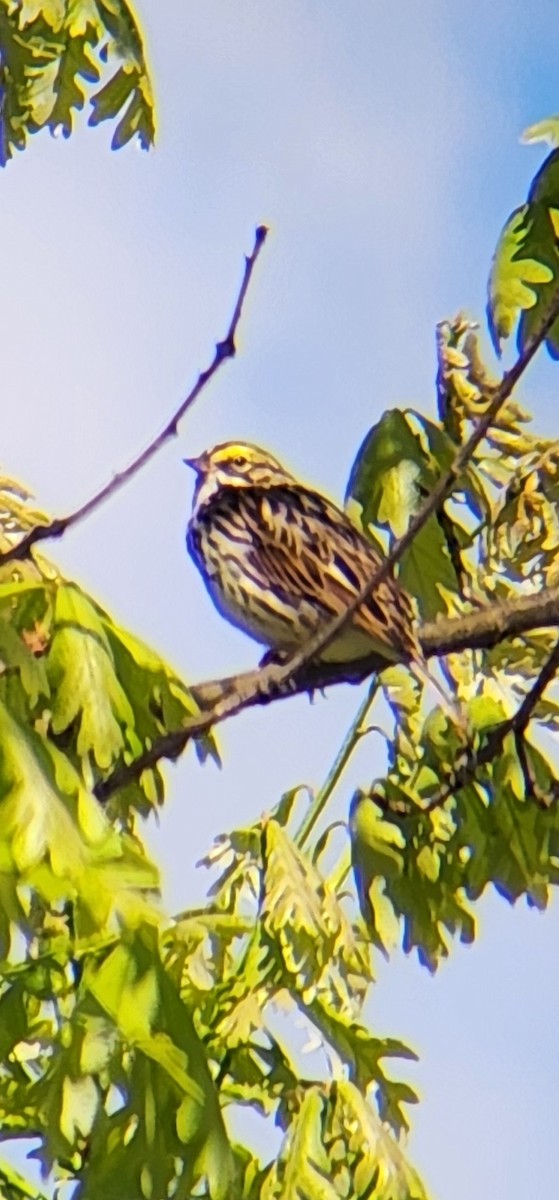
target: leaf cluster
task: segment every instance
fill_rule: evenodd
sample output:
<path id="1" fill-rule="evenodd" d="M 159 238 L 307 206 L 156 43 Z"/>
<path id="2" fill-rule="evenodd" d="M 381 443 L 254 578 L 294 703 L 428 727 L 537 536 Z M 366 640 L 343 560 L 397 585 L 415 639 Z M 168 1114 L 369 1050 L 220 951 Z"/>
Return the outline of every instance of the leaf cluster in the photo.
<path id="1" fill-rule="evenodd" d="M 545 736 L 558 728 L 559 706 L 553 693 L 537 704 L 530 727 L 518 737 L 506 737 L 489 762 L 485 752 L 492 736 L 513 716 L 531 681 L 537 678 L 554 643 L 554 635 L 544 630 L 485 650 L 449 655 L 440 665 L 444 682 L 467 727 L 467 737 L 440 707 L 426 711 L 424 692 L 404 666 L 382 672 L 382 684 L 393 718 L 387 725 L 387 773 L 360 788 L 353 799 L 350 822 L 353 861 L 360 906 L 376 943 L 386 950 L 401 942 L 432 969 L 449 951 L 453 935 L 468 943 L 476 935 L 472 904 L 490 884 L 512 903 L 524 894 L 529 903 L 545 907 L 557 878 L 558 830 L 556 771 Z M 514 401 L 509 401 L 451 493 L 401 558 L 400 579 L 415 596 L 421 616 L 460 615 L 497 599 L 512 598 L 556 581 L 559 443 L 531 431 L 529 415 Z M 482 363 L 474 330 L 461 316 L 439 327 L 438 420 L 409 409 L 388 411 L 368 434 L 352 467 L 347 496 L 348 510 L 386 546 L 405 529 L 439 474 L 490 402 L 495 385 Z M 467 757 L 475 763 L 469 777 L 456 783 L 456 764 Z"/>
<path id="2" fill-rule="evenodd" d="M 415 1093 L 407 1081 L 393 1078 L 386 1062 L 416 1057 L 404 1043 L 371 1032 L 365 1014 L 378 952 L 413 948 L 431 971 L 459 940 L 474 939 L 476 902 L 488 887 L 542 909 L 559 877 L 558 778 L 547 735 L 558 728 L 559 705 L 554 692 L 538 695 L 525 721 L 514 726 L 515 715 L 548 659 L 554 638 L 546 631 L 441 660 L 437 682 L 448 690 L 451 709 L 430 703 L 425 679 L 404 665 L 387 668 L 361 708 L 325 783 L 313 792 L 302 824 L 294 820 L 303 789 L 295 787 L 262 821 L 219 838 L 204 864 L 218 872 L 206 906 L 168 917 L 160 903 L 159 876 L 141 840 L 141 821 L 163 802 L 165 780 L 155 764 L 99 805 L 99 786 L 197 713 L 192 693 L 169 666 L 38 554 L 0 565 L 0 1138 L 39 1139 L 36 1153 L 49 1180 L 69 1182 L 80 1200 L 122 1197 L 234 1200 L 426 1200 L 425 1188 L 403 1154 L 403 1142 Z M 516 400 L 510 399 L 440 505 L 401 556 L 399 579 L 416 600 L 419 618 L 464 614 L 495 601 L 557 582 L 559 442 L 539 436 Z M 125 0 L 0 0 L 5 103 L 2 117 L 3 161 L 41 126 L 68 132 L 88 90 L 110 76 L 92 96 L 91 124 L 120 116 L 112 144 L 121 145 L 137 131 L 144 145 L 153 139 L 152 105 L 140 36 Z M 351 470 L 346 499 L 348 513 L 383 550 L 401 536 L 490 405 L 496 386 L 482 360 L 475 328 L 461 315 L 438 328 L 437 413 L 394 407 L 368 432 Z M 489 283 L 489 330 L 497 348 L 516 331 L 521 353 L 557 286 L 558 160 L 554 150 L 534 181 L 527 202 L 512 214 L 499 241 Z M 365 739 L 372 705 L 387 747 L 385 763 L 363 754 L 364 780 L 350 803 L 341 858 L 333 852 L 332 827 L 313 832 L 342 781 L 351 752 Z M 44 520 L 18 483 L 0 478 L 0 552 Z M 232 1113 L 248 1108 L 281 1131 L 280 1152 L 263 1160 L 231 1137 Z M 0 1189 L 10 1198 L 41 1196 L 6 1163 L 0 1165 Z M 309 1036 L 308 1055 L 297 1051 L 292 1032 L 298 1022 Z M 209 736 L 196 747 L 201 758 L 218 752 Z M 552 353 L 559 352 L 555 325 L 546 338 Z"/>
<path id="3" fill-rule="evenodd" d="M 346 1195 L 349 1179 L 365 1193 L 391 1198 L 399 1132 L 408 1125 L 403 1104 L 415 1101 L 414 1091 L 385 1072 L 385 1059 L 412 1054 L 399 1041 L 374 1037 L 359 1017 L 372 975 L 369 942 L 348 916 L 337 890 L 324 880 L 287 831 L 294 797 L 283 800 L 276 816 L 219 844 L 213 858 L 223 867 L 208 907 L 170 920 L 160 907 L 158 873 L 139 840 L 138 821 L 163 800 L 163 779 L 157 766 L 117 793 L 104 809 L 93 796 L 96 784 L 197 711 L 188 689 L 161 659 L 120 626 L 86 593 L 38 556 L 0 566 L 0 806 L 0 1137 L 39 1138 L 38 1156 L 46 1174 L 78 1183 L 78 1197 L 121 1196 L 123 1177 L 133 1196 L 214 1196 L 282 1194 L 283 1161 L 261 1165 L 248 1150 L 232 1145 L 225 1128 L 228 1108 L 247 1105 L 276 1122 L 304 1154 L 318 1134 L 309 1119 L 309 1103 L 320 1096 L 320 1126 L 334 1155 L 345 1159 L 333 1194 Z M 277 1013 L 298 1011 L 322 1049 L 320 1070 L 306 1078 L 276 1029 Z M 0 551 L 44 517 L 32 509 L 25 491 L 6 478 L 0 481 Z M 339 1126 L 344 1106 L 354 1106 L 365 1131 L 359 1143 Z M 337 1092 L 328 1083 L 328 1062 L 337 1061 L 341 1075 Z M 216 748 L 211 738 L 198 748 L 202 757 Z M 360 1144 L 376 1130 L 367 1152 Z"/>
<path id="4" fill-rule="evenodd" d="M 145 150 L 152 144 L 154 137 L 154 112 L 152 92 L 140 32 L 130 7 L 122 0 L 0 0 L 0 33 L 2 92 L 2 110 L 0 116 L 0 165 L 5 165 L 16 151 L 24 148 L 30 135 L 44 128 L 68 138 L 72 131 L 76 112 L 82 111 L 87 97 L 92 105 L 88 124 L 93 126 L 108 120 L 116 122 L 111 148 L 120 148 L 136 135 Z"/>
<path id="5" fill-rule="evenodd" d="M 383 674 L 384 692 L 393 712 L 386 775 L 361 788 L 353 799 L 350 821 L 353 859 L 361 908 L 376 942 L 386 949 L 402 940 L 406 950 L 415 947 L 431 969 L 449 951 L 452 934 L 471 941 L 475 931 L 472 904 L 490 884 L 512 902 L 523 896 L 543 908 L 557 879 L 557 771 L 547 751 L 546 732 L 557 730 L 558 706 L 553 695 L 538 703 L 531 728 L 520 738 L 506 737 L 493 761 L 482 761 L 466 783 L 452 788 L 455 766 L 465 748 L 454 724 L 439 710 L 425 715 L 418 688 L 401 667 Z M 559 539 L 557 482 L 559 443 L 531 431 L 529 414 L 509 399 L 448 498 L 401 557 L 400 578 L 416 598 L 421 616 L 460 615 L 494 599 L 511 598 L 556 582 Z M 490 404 L 496 385 L 483 363 L 474 328 L 461 316 L 438 327 L 437 420 L 410 409 L 388 411 L 366 437 L 352 468 L 347 495 L 348 510 L 385 547 L 404 531 L 441 472 Z M 489 328 L 497 349 L 516 330 L 520 353 L 548 305 L 557 278 L 558 152 L 554 149 L 535 178 L 526 204 L 512 213 L 501 235 L 490 274 L 488 297 Z M 449 656 L 442 665 L 445 681 L 467 719 L 471 750 L 483 760 L 489 737 L 512 716 L 530 681 L 538 677 L 554 640 L 544 631 L 487 650 Z M 546 339 L 552 355 L 557 351 L 555 325 Z M 529 137 L 543 133 L 537 126 Z"/>

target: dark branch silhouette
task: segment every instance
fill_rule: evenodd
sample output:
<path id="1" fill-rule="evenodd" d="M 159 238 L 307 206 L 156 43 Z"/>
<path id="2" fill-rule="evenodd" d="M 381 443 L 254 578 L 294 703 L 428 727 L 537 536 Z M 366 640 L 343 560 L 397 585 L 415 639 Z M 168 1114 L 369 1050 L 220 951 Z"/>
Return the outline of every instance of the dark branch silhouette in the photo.
<path id="1" fill-rule="evenodd" d="M 435 793 L 423 806 L 403 807 L 400 802 L 394 804 L 375 794 L 373 798 L 386 815 L 397 820 L 417 820 L 441 807 L 460 790 L 473 782 L 480 767 L 493 762 L 502 749 L 506 739 L 512 734 L 523 775 L 526 795 L 531 797 L 547 809 L 556 795 L 542 795 L 531 771 L 524 739 L 525 732 L 537 705 L 547 687 L 555 677 L 559 669 L 559 639 L 537 676 L 535 682 L 522 701 L 514 715 L 488 731 L 481 745 L 477 750 L 471 745 L 466 747 L 460 760 L 454 768 L 446 773 Z"/>
<path id="2" fill-rule="evenodd" d="M 251 706 L 261 705 L 297 694 L 306 693 L 344 683 L 357 684 L 387 664 L 380 656 L 372 654 L 365 658 L 342 664 L 315 661 L 304 663 L 297 673 L 278 684 L 274 683 L 276 664 L 217 680 L 203 682 L 191 687 L 192 695 L 202 711 L 178 729 L 162 736 L 146 751 L 131 763 L 117 768 L 94 788 L 98 798 L 104 800 L 120 788 L 138 779 L 142 772 L 165 758 L 176 759 L 190 739 L 202 735 L 227 718 Z M 559 587 L 553 587 L 538 594 L 497 603 L 457 617 L 441 617 L 423 624 L 419 630 L 419 640 L 426 659 L 469 649 L 488 649 L 507 639 L 513 638 L 537 629 L 559 627 Z"/>
<path id="3" fill-rule="evenodd" d="M 349 621 L 374 589 L 389 573 L 429 518 L 437 511 L 470 461 L 477 447 L 481 442 L 559 316 L 559 287 L 557 287 L 539 324 L 529 335 L 516 361 L 494 389 L 487 388 L 488 408 L 465 443 L 457 452 L 449 468 L 440 478 L 411 521 L 405 533 L 396 540 L 382 564 L 374 570 L 349 605 L 328 623 L 321 627 L 276 671 L 273 682 L 275 687 L 288 681 L 308 662 L 319 655 L 335 638 L 344 625 Z"/>
<path id="4" fill-rule="evenodd" d="M 182 729 L 165 734 L 133 762 L 118 768 L 105 780 L 96 785 L 95 792 L 99 799 L 105 799 L 117 789 L 139 778 L 143 770 L 152 767 L 162 758 L 177 758 L 189 739 L 206 732 L 216 724 L 250 706 L 299 692 L 325 687 L 335 682 L 357 682 L 381 665 L 372 656 L 360 665 L 352 664 L 341 668 L 319 662 L 320 655 L 381 580 L 385 578 L 432 514 L 438 509 L 470 461 L 473 454 L 559 316 L 559 290 L 558 286 L 538 327 L 532 331 L 516 361 L 494 389 L 488 389 L 489 404 L 469 438 L 457 452 L 449 469 L 443 474 L 410 523 L 407 530 L 395 543 L 381 566 L 376 569 L 344 611 L 316 631 L 305 643 L 283 663 L 272 663 L 257 671 L 238 676 L 215 685 L 203 685 L 192 691 L 204 710 L 185 724 Z M 514 628 L 516 614 L 524 611 L 522 605 L 535 599 L 531 597 L 512 602 L 515 607 L 510 631 L 504 629 L 503 606 L 497 605 L 446 624 L 447 638 L 441 637 L 445 622 L 439 621 L 433 630 L 434 640 L 429 644 L 429 625 L 419 632 L 425 656 L 444 654 L 456 650 L 491 645 L 520 630 Z M 554 617 L 537 624 L 533 621 L 523 629 L 558 623 Z M 218 687 L 214 703 L 207 707 L 208 689 Z M 464 640 L 464 631 L 469 628 L 470 640 Z"/>
<path id="5" fill-rule="evenodd" d="M 120 787 L 138 779 L 143 770 L 152 767 L 163 758 L 175 758 L 181 753 L 189 739 L 203 734 L 220 722 L 250 706 L 299 692 L 325 687 L 335 682 L 356 682 L 380 666 L 372 656 L 359 666 L 355 664 L 338 668 L 320 662 L 320 655 L 377 585 L 388 574 L 428 519 L 440 506 L 458 480 L 494 421 L 559 316 L 559 287 L 554 290 L 549 306 L 541 321 L 528 337 L 515 363 L 494 388 L 487 387 L 489 405 L 465 444 L 458 450 L 450 467 L 442 476 L 411 521 L 406 532 L 395 543 L 381 566 L 377 567 L 345 610 L 317 630 L 305 643 L 283 663 L 272 663 L 259 670 L 211 685 L 203 685 L 192 691 L 204 710 L 180 729 L 164 735 L 132 763 L 119 767 L 107 778 L 96 785 L 95 795 L 104 800 Z M 484 645 L 492 645 L 513 633 L 504 630 L 502 614 L 497 629 L 492 623 L 491 613 L 498 610 L 502 613 L 502 606 L 492 606 L 486 621 L 486 631 L 482 634 L 483 618 L 476 612 L 468 618 L 461 617 L 447 625 L 447 642 L 455 632 L 458 645 L 445 645 L 444 638 L 438 642 L 444 623 L 439 621 L 434 631 L 434 642 L 425 641 L 426 629 L 420 630 L 420 639 L 426 656 L 479 646 L 478 636 L 486 639 Z M 208 688 L 218 688 L 214 703 L 207 706 Z M 462 636 L 470 621 L 471 641 L 464 641 Z M 555 619 L 547 620 L 543 624 L 556 624 Z"/>
<path id="6" fill-rule="evenodd" d="M 255 266 L 268 232 L 265 226 L 261 225 L 256 228 L 253 249 L 250 255 L 246 256 L 243 278 L 226 335 L 216 345 L 213 358 L 208 368 L 200 373 L 196 382 L 163 429 L 135 459 L 123 470 L 117 474 L 85 503 L 65 517 L 54 518 L 49 522 L 35 526 L 16 544 L 0 553 L 0 566 L 8 562 L 26 557 L 33 545 L 45 540 L 61 537 L 68 529 L 87 517 L 129 481 L 155 456 L 168 440 L 177 435 L 180 421 L 226 360 L 235 357 L 236 351 L 235 339 L 245 300 Z"/>
<path id="7" fill-rule="evenodd" d="M 120 767 L 95 787 L 96 795 L 103 800 L 164 758 L 176 758 L 190 739 L 202 735 L 218 723 L 249 706 L 342 682 L 358 682 L 382 665 L 374 655 L 355 664 L 321 664 L 320 656 L 381 580 L 385 578 L 432 514 L 436 512 L 457 482 L 503 406 L 559 316 L 559 288 L 556 288 L 539 326 L 530 333 L 516 361 L 497 386 L 485 385 L 488 407 L 464 445 L 459 448 L 449 469 L 443 474 L 381 565 L 377 567 L 345 610 L 320 628 L 284 662 L 273 662 L 266 667 L 227 679 L 201 684 L 191 690 L 202 711 L 176 730 L 164 735 L 132 763 Z M 213 359 L 161 432 L 133 462 L 74 512 L 33 528 L 16 544 L 0 554 L 0 564 L 25 557 L 33 545 L 43 540 L 62 536 L 68 528 L 83 520 L 144 467 L 166 442 L 177 434 L 177 425 L 225 360 L 235 355 L 235 336 L 252 274 L 268 230 L 263 225 L 256 229 L 253 250 L 246 258 L 243 278 L 226 337 L 216 345 Z M 418 632 L 425 657 L 476 647 L 488 646 L 532 628 L 559 624 L 559 593 L 552 589 L 536 597 L 528 597 L 476 611 L 464 617 L 427 623 Z"/>

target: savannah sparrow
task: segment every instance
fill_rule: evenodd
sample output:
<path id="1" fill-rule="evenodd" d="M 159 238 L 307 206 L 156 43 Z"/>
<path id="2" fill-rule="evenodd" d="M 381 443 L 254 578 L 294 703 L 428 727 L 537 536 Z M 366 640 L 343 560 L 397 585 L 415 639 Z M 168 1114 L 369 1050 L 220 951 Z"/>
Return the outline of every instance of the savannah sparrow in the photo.
<path id="1" fill-rule="evenodd" d="M 353 525 L 341 510 L 313 489 L 298 482 L 271 454 L 250 444 L 226 443 L 185 462 L 194 469 L 197 477 L 187 537 L 188 549 L 220 614 L 274 652 L 292 651 L 305 642 L 319 625 L 343 611 L 382 560 L 369 539 Z M 325 661 L 344 662 L 376 651 L 389 663 L 404 659 L 421 660 L 411 600 L 391 576 L 376 585 L 374 591 L 321 655 Z"/>

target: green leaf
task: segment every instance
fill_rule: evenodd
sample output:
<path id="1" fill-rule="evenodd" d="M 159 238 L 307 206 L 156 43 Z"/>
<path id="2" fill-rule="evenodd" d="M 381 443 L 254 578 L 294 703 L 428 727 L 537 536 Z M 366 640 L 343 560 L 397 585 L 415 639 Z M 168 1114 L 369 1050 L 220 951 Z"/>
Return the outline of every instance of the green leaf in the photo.
<path id="1" fill-rule="evenodd" d="M 17 979 L 0 998 L 0 1061 L 4 1062 L 8 1058 L 16 1044 L 25 1038 L 27 1031 L 27 1022 L 24 998 L 24 980 Z"/>
<path id="2" fill-rule="evenodd" d="M 260 1164 L 250 1151 L 243 1146 L 233 1145 L 235 1159 L 236 1177 L 236 1184 L 238 1200 L 260 1200 L 263 1185 L 267 1172 Z"/>
<path id="3" fill-rule="evenodd" d="M 539 257 L 553 249 L 544 236 L 541 243 L 536 235 L 546 231 L 545 218 L 536 223 L 528 205 L 524 205 L 513 213 L 502 231 L 492 264 L 488 286 L 488 311 L 489 327 L 493 343 L 497 353 L 501 352 L 502 341 L 508 339 L 514 331 L 521 313 L 537 305 L 538 293 L 532 285 L 549 283 L 554 277 L 554 271 Z M 553 228 L 549 225 L 550 236 Z"/>
<path id="4" fill-rule="evenodd" d="M 408 1060 L 417 1060 L 416 1053 L 403 1043 L 395 1039 L 382 1039 L 374 1036 L 352 1016 L 345 1017 L 323 1001 L 313 1001 L 306 1010 L 314 1023 L 340 1058 L 348 1070 L 351 1081 L 365 1094 L 373 1084 L 376 1088 L 377 1102 L 382 1111 L 383 1119 L 390 1124 L 397 1136 L 409 1128 L 409 1122 L 401 1104 L 415 1104 L 418 1100 L 416 1093 L 406 1084 L 388 1078 L 382 1063 L 383 1058 L 400 1058 Z"/>
<path id="5" fill-rule="evenodd" d="M 48 903 L 69 899 L 75 903 L 75 923 L 86 934 L 110 924 L 116 919 L 134 926 L 142 919 L 158 924 L 161 917 L 151 898 L 158 881 L 157 873 L 133 840 L 112 829 L 98 803 L 84 788 L 71 763 L 45 738 L 33 729 L 25 728 L 0 702 L 0 799 L 2 814 L 0 846 L 0 866 L 15 889 L 18 883 L 31 888 Z"/>
<path id="6" fill-rule="evenodd" d="M 117 126 L 111 144 L 113 149 L 121 149 L 137 132 L 142 148 L 147 149 L 153 144 L 155 132 L 153 113 L 153 99 L 150 82 L 142 58 L 132 53 L 104 87 L 92 97 L 92 110 L 89 120 L 90 126 L 95 126 L 106 120 L 114 119 L 126 106 L 124 114 Z"/>
<path id="7" fill-rule="evenodd" d="M 279 947 L 287 972 L 295 977 L 297 986 L 312 994 L 329 962 L 341 933 L 343 920 L 335 898 L 309 860 L 299 852 L 282 827 L 275 821 L 271 820 L 266 823 L 264 837 L 264 863 L 262 913 L 265 929 Z"/>
<path id="8" fill-rule="evenodd" d="M 69 39 L 65 49 L 60 57 L 56 74 L 52 82 L 53 101 L 48 122 L 49 128 L 54 132 L 61 131 L 64 137 L 69 137 L 73 128 L 73 110 L 80 111 L 84 106 L 85 88 L 81 82 L 96 83 L 99 78 L 99 70 L 94 61 L 87 37 Z"/>
<path id="9" fill-rule="evenodd" d="M 494 256 L 488 287 L 488 316 L 490 332 L 496 349 L 499 353 L 502 340 L 510 336 L 520 319 L 518 337 L 520 349 L 526 344 L 526 340 L 541 321 L 549 303 L 554 284 L 558 277 L 559 255 L 557 248 L 557 235 L 559 228 L 559 151 L 552 151 L 533 181 L 526 204 L 512 213 L 503 230 Z M 559 322 L 556 322 L 546 340 L 549 352 L 555 357 L 559 353 Z"/>
<path id="10" fill-rule="evenodd" d="M 260 1029 L 258 1040 L 253 1036 L 242 1044 L 234 1045 L 228 1042 L 226 1053 L 227 1069 L 220 1088 L 220 1095 L 223 1103 L 234 1102 L 247 1106 L 264 1116 L 274 1116 L 278 1123 L 289 1119 L 289 1108 L 299 1089 L 299 1071 L 275 1040 L 270 1046 L 263 1044 L 264 1032 Z"/>
<path id="11" fill-rule="evenodd" d="M 197 715 L 200 711 L 189 690 L 176 674 L 157 654 L 132 634 L 112 622 L 106 615 L 102 614 L 104 633 L 110 645 L 118 676 L 133 712 L 133 723 L 135 734 L 139 740 L 139 748 L 147 747 L 157 736 L 181 726 L 187 718 Z M 196 744 L 199 756 L 203 759 L 209 755 L 220 765 L 220 760 L 216 740 L 211 733 L 197 740 Z"/>
<path id="12" fill-rule="evenodd" d="M 39 1188 L 27 1181 L 22 1175 L 6 1162 L 0 1162 L 0 1190 L 3 1200 L 47 1200 L 46 1194 Z"/>
<path id="13" fill-rule="evenodd" d="M 365 1099 L 353 1084 L 341 1080 L 333 1086 L 328 1119 L 328 1131 L 342 1143 L 343 1149 L 339 1148 L 334 1169 L 341 1179 L 350 1179 L 351 1196 L 358 1200 L 427 1200 L 427 1194 L 417 1173 L 407 1161 L 400 1146 L 388 1132 Z"/>
<path id="14" fill-rule="evenodd" d="M 440 471 L 427 440 L 411 427 L 415 414 L 395 409 L 386 413 L 367 435 L 359 450 L 351 470 L 346 496 L 346 505 L 359 506 L 364 530 L 387 530 L 397 538 L 404 533 L 426 494 L 431 490 Z M 424 525 L 402 556 L 399 577 L 403 585 L 417 600 L 421 614 L 425 619 L 447 610 L 443 591 L 458 592 L 459 584 L 442 526 L 435 514 Z M 438 430 L 438 442 L 445 436 Z"/>
<path id="15" fill-rule="evenodd" d="M 20 24 L 22 28 L 42 18 L 56 33 L 61 28 L 64 22 L 65 12 L 65 0 L 22 0 L 20 7 Z"/>
<path id="16" fill-rule="evenodd" d="M 88 94 L 93 107 L 91 124 L 114 118 L 128 98 L 130 106 L 118 125 L 113 138 L 113 148 L 118 148 L 136 134 L 143 148 L 150 147 L 154 138 L 153 98 L 139 28 L 130 8 L 123 0 L 24 0 L 16 5 L 3 0 L 0 6 L 0 39 L 5 67 L 4 76 L 2 118 L 0 125 L 0 164 L 5 165 L 15 150 L 24 148 L 30 135 L 45 127 L 69 137 L 72 130 L 74 113 L 82 108 Z M 93 97 L 90 91 L 102 76 L 104 83 Z M 121 95 L 121 104 L 117 103 L 117 93 Z M 123 75 L 128 81 L 123 89 Z"/>
<path id="17" fill-rule="evenodd" d="M 353 1084 L 341 1080 L 321 1089 L 315 1086 L 307 1086 L 301 1106 L 287 1133 L 277 1161 L 271 1168 L 262 1189 L 262 1200 L 337 1200 L 341 1197 L 350 1197 L 354 1200 L 427 1200 L 426 1192 L 416 1172 L 407 1162 L 398 1144 L 390 1135 L 365 1099 Z"/>
<path id="18" fill-rule="evenodd" d="M 386 882 L 403 873 L 404 863 L 405 837 L 398 827 L 384 818 L 382 811 L 372 797 L 356 793 L 350 807 L 349 824 L 351 840 L 352 862 L 358 898 L 363 917 L 370 930 L 374 943 L 384 952 L 393 948 L 400 935 L 398 916 L 386 891 Z"/>
<path id="19" fill-rule="evenodd" d="M 182 1186 L 185 1190 L 206 1179 L 213 1200 L 230 1200 L 233 1175 L 233 1161 L 204 1049 L 196 1033 L 191 1016 L 162 967 L 151 942 L 138 935 L 132 944 L 119 944 L 99 966 L 89 965 L 85 977 L 86 988 L 115 1024 L 125 1042 L 134 1050 L 136 1067 L 145 1080 L 142 1088 L 130 1088 L 127 1114 L 118 1113 L 111 1139 L 111 1162 L 106 1165 L 96 1161 L 97 1185 L 99 1196 L 120 1165 L 130 1185 L 136 1176 L 138 1193 L 147 1196 L 165 1194 L 176 1171 L 176 1162 L 180 1157 Z M 126 1129 L 134 1112 L 138 1113 L 139 1125 L 129 1147 Z M 147 1113 L 144 1104 L 147 1081 L 153 1101 Z"/>
<path id="20" fill-rule="evenodd" d="M 370 861 L 375 864 L 371 874 L 381 874 L 386 877 L 402 872 L 404 865 L 402 853 L 406 845 L 406 840 L 401 829 L 385 819 L 382 809 L 374 802 L 374 798 L 357 793 L 352 802 L 350 813 L 350 830 L 354 846 L 370 857 Z"/>
<path id="21" fill-rule="evenodd" d="M 117 677 L 111 651 L 102 622 L 95 609 L 84 593 L 74 586 L 61 584 L 58 588 L 55 607 L 54 634 L 48 658 L 48 674 L 53 693 L 52 714 L 52 729 L 55 734 L 63 733 L 75 720 L 77 724 L 77 752 L 82 756 L 91 753 L 99 767 L 107 769 L 119 758 L 125 742 L 123 730 L 133 725 L 134 717 L 130 703 Z"/>
<path id="22" fill-rule="evenodd" d="M 137 70 L 121 67 L 110 80 L 92 99 L 92 112 L 89 119 L 89 125 L 95 126 L 104 121 L 114 118 L 121 110 L 129 99 L 135 88 L 137 80 Z"/>
<path id="23" fill-rule="evenodd" d="M 146 88 L 145 80 L 137 73 L 134 87 L 127 107 L 115 130 L 111 142 L 111 149 L 116 150 L 121 148 L 137 134 L 140 146 L 146 151 L 153 144 L 155 136 L 155 130 L 153 118 L 153 106 L 151 98 L 151 91 Z"/>
<path id="24" fill-rule="evenodd" d="M 50 693 L 46 667 L 44 658 L 35 656 L 28 648 L 11 621 L 5 618 L 4 614 L 0 610 L 0 656 L 6 668 L 16 668 L 19 673 L 22 685 L 28 697 L 31 708 L 35 708 L 40 696 L 48 697 Z"/>
<path id="25" fill-rule="evenodd" d="M 385 816 L 372 797 L 357 792 L 350 810 L 353 866 L 359 903 L 373 942 L 386 952 L 401 938 L 406 952 L 416 947 L 421 962 L 431 970 L 435 970 L 441 957 L 448 956 L 450 936 L 458 933 L 463 942 L 473 940 L 475 928 L 466 893 L 467 873 L 453 842 L 457 828 L 446 813 L 447 830 L 444 825 L 445 814 L 436 810 L 422 818 L 421 811 L 422 798 L 410 785 L 407 790 L 390 777 L 377 787 L 393 805 L 405 802 L 407 817 L 398 824 L 398 818 Z M 445 742 L 437 750 L 427 723 L 423 733 L 427 765 L 432 754 L 445 753 Z M 438 787 L 438 773 L 433 769 L 434 786 Z"/>
<path id="26" fill-rule="evenodd" d="M 402 558 L 398 582 L 418 601 L 420 613 L 424 619 L 428 619 L 440 612 L 447 613 L 444 589 L 451 593 L 456 593 L 458 589 L 458 579 L 449 558 L 445 535 L 437 519 L 433 517 L 423 525 L 414 538 L 412 543 Z"/>
<path id="27" fill-rule="evenodd" d="M 550 117 L 533 124 L 522 133 L 520 141 L 526 144 L 534 144 L 540 142 L 544 142 L 555 148 L 559 143 L 559 117 Z"/>
<path id="28" fill-rule="evenodd" d="M 363 524 L 365 528 L 371 523 L 380 523 L 378 516 L 385 489 L 384 476 L 390 478 L 393 471 L 398 472 L 404 463 L 408 472 L 415 467 L 414 477 L 419 476 L 420 460 L 420 448 L 402 410 L 395 409 L 384 413 L 379 422 L 369 431 L 359 449 L 351 469 L 345 500 L 354 499 L 362 506 Z"/>
<path id="29" fill-rule="evenodd" d="M 262 1189 L 262 1200 L 339 1200 L 340 1194 L 330 1179 L 331 1165 L 322 1137 L 322 1122 L 324 1102 L 318 1088 L 308 1087 L 298 1114 L 292 1122 L 278 1159 L 267 1178 Z"/>

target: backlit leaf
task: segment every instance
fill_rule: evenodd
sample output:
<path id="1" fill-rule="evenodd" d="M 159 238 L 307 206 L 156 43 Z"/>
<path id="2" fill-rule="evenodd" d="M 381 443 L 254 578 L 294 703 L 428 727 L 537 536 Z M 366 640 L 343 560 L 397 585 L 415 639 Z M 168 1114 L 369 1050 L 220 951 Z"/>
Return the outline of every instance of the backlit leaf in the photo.
<path id="1" fill-rule="evenodd" d="M 52 726 L 55 733 L 62 733 L 76 720 L 78 728 L 77 747 L 79 755 L 92 754 L 99 767 L 107 768 L 119 757 L 124 745 L 124 729 L 133 724 L 133 712 L 116 674 L 111 652 L 101 620 L 86 596 L 77 587 L 60 585 L 57 591 L 53 638 L 48 659 L 48 673 L 53 692 Z"/>
<path id="2" fill-rule="evenodd" d="M 440 470 L 433 457 L 427 440 L 412 428 L 412 415 L 396 409 L 385 413 L 364 440 L 352 467 L 345 502 L 360 506 L 362 528 L 377 530 L 388 529 L 394 537 L 402 536 L 419 507 L 423 497 L 432 488 Z M 421 615 L 427 618 L 447 609 L 440 586 L 450 591 L 457 591 L 459 584 L 449 553 L 444 532 L 436 516 L 432 516 L 402 556 L 399 577 L 402 583 L 417 601 Z"/>
<path id="3" fill-rule="evenodd" d="M 6 70 L 4 74 L 2 117 L 0 123 L 0 162 L 4 166 L 15 150 L 24 148 L 30 135 L 44 128 L 68 137 L 72 130 L 75 115 L 88 99 L 92 105 L 91 124 L 114 119 L 128 97 L 130 103 L 113 136 L 113 148 L 119 148 L 137 134 L 141 146 L 147 149 L 154 141 L 153 98 L 139 28 L 129 6 L 122 0 L 25 0 L 16 5 L 3 0 L 0 6 L 0 38 Z M 122 78 L 128 80 L 119 104 L 115 92 L 122 94 Z M 101 88 L 95 93 L 94 88 L 101 78 Z"/>

